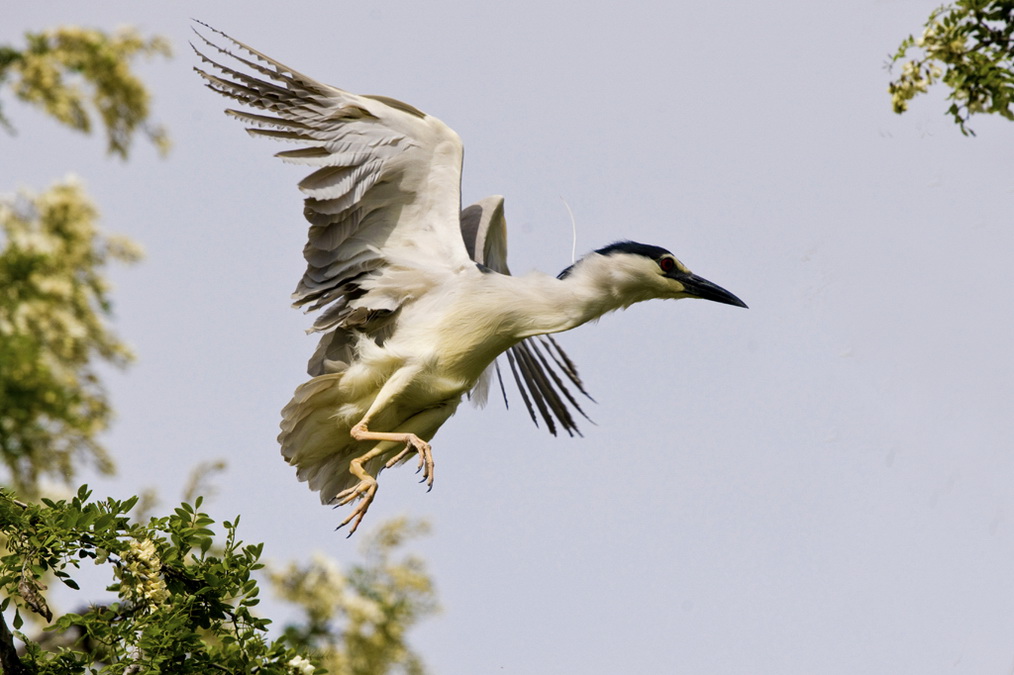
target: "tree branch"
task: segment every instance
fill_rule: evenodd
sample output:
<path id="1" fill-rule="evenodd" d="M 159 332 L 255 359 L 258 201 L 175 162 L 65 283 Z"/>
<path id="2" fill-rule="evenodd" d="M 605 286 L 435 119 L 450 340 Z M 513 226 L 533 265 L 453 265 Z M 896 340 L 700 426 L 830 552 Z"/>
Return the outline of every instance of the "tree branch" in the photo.
<path id="1" fill-rule="evenodd" d="M 14 646 L 13 636 L 6 623 L 1 612 L 0 614 L 0 668 L 2 672 L 8 675 L 27 675 L 28 672 L 18 656 L 16 647 Z"/>

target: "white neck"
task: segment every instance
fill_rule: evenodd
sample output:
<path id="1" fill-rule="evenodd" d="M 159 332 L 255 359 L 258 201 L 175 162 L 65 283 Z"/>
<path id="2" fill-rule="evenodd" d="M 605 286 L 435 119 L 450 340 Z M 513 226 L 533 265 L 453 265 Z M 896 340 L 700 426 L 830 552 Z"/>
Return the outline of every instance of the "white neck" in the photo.
<path id="1" fill-rule="evenodd" d="M 513 296 L 505 305 L 511 317 L 515 335 L 519 340 L 534 335 L 567 331 L 610 312 L 660 295 L 644 283 L 644 270 L 625 263 L 622 257 L 591 254 L 577 262 L 565 278 L 559 279 L 541 274 L 532 274 L 515 280 L 509 287 Z"/>

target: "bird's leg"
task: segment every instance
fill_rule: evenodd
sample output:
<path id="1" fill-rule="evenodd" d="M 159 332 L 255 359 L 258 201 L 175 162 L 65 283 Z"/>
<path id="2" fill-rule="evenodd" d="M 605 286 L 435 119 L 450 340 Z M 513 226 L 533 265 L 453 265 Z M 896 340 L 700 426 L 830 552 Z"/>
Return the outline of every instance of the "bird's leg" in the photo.
<path id="1" fill-rule="evenodd" d="M 362 419 L 350 431 L 351 436 L 358 441 L 369 440 L 405 443 L 405 449 L 386 464 L 388 468 L 400 461 L 410 452 L 415 451 L 420 455 L 419 469 L 423 471 L 423 480 L 431 490 L 434 478 L 434 465 L 430 445 L 414 433 L 404 432 L 375 432 L 368 429 L 369 422 L 379 413 L 394 402 L 416 378 L 422 369 L 418 366 L 401 367 L 386 381 Z"/>
<path id="2" fill-rule="evenodd" d="M 386 468 L 390 468 L 405 458 L 407 454 L 414 451 L 419 454 L 419 465 L 418 470 L 423 470 L 423 480 L 428 484 L 428 489 L 432 489 L 434 478 L 434 463 L 430 445 L 415 434 L 404 432 L 377 432 L 369 431 L 366 418 L 351 429 L 351 436 L 359 441 L 366 440 L 387 441 L 404 443 L 405 447 L 401 452 L 386 463 Z"/>
<path id="3" fill-rule="evenodd" d="M 340 492 L 334 497 L 335 507 L 346 505 L 358 498 L 363 498 L 348 516 L 336 529 L 340 529 L 352 521 L 352 526 L 348 534 L 349 537 L 355 532 L 366 513 L 373 500 L 377 490 L 377 480 L 362 467 L 364 463 L 383 452 L 383 444 L 377 444 L 373 449 L 349 461 L 349 471 L 360 480 L 357 484 Z"/>
<path id="4" fill-rule="evenodd" d="M 359 479 L 357 484 L 337 494 L 334 499 L 336 506 L 342 506 L 361 499 L 352 512 L 337 528 L 352 524 L 349 535 L 355 532 L 373 500 L 377 490 L 377 479 L 364 469 L 364 463 L 391 450 L 389 443 L 404 443 L 404 449 L 385 465 L 389 468 L 412 452 L 417 452 L 420 457 L 419 469 L 423 471 L 423 479 L 431 490 L 434 478 L 434 465 L 430 445 L 414 433 L 406 432 L 377 432 L 369 430 L 368 423 L 377 414 L 392 403 L 416 377 L 419 368 L 401 368 L 386 382 L 359 423 L 351 428 L 350 436 L 357 441 L 376 441 L 375 446 L 368 452 L 349 461 L 349 472 Z"/>

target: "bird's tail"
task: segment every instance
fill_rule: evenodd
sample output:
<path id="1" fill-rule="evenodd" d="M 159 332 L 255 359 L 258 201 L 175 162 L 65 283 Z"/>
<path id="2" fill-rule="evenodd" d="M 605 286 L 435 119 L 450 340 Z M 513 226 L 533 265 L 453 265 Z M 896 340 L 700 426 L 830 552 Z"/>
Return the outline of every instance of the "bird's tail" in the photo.
<path id="1" fill-rule="evenodd" d="M 349 461 L 362 452 L 362 447 L 350 435 L 351 426 L 357 421 L 342 414 L 343 400 L 341 384 L 344 371 L 317 376 L 297 387 L 292 399 L 282 410 L 281 431 L 278 438 L 283 456 L 288 463 L 296 467 L 298 480 L 307 482 L 311 490 L 320 492 L 321 502 L 327 504 L 339 492 L 353 485 L 357 481 L 349 472 Z"/>

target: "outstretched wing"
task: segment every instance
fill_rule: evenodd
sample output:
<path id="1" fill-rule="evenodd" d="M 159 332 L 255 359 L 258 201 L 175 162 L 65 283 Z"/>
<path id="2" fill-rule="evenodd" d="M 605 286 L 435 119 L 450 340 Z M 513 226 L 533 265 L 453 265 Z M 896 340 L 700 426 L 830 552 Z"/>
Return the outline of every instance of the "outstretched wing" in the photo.
<path id="1" fill-rule="evenodd" d="M 538 426 L 537 409 L 549 432 L 556 436 L 556 422 L 570 435 L 580 434 L 570 407 L 589 420 L 568 387 L 565 379 L 585 396 L 593 401 L 584 388 L 574 364 L 549 334 L 526 339 L 506 351 L 507 360 L 520 394 L 533 421 Z M 502 196 L 491 196 L 461 211 L 461 234 L 467 251 L 474 261 L 496 273 L 510 275 L 507 260 L 507 235 Z M 484 402 L 492 377 L 495 372 L 506 405 L 507 399 L 498 361 L 494 362 L 483 375 L 472 394 L 474 400 Z"/>
<path id="2" fill-rule="evenodd" d="M 310 225 L 304 256 L 308 266 L 293 295 L 294 305 L 310 311 L 326 308 L 313 323 L 313 331 L 338 333 L 325 337 L 309 366 L 312 376 L 337 370 L 348 353 L 347 330 L 378 331 L 403 300 L 387 291 L 370 293 L 391 263 L 406 260 L 435 269 L 458 268 L 473 264 L 465 251 L 459 229 L 462 145 L 458 135 L 437 119 L 395 99 L 352 94 L 315 80 L 202 23 L 227 43 L 225 49 L 195 31 L 218 61 L 193 48 L 212 73 L 195 67 L 210 89 L 261 112 L 226 110 L 228 114 L 248 124 L 250 134 L 298 144 L 297 148 L 276 153 L 282 160 L 314 168 L 298 187 L 306 195 L 304 214 Z"/>

